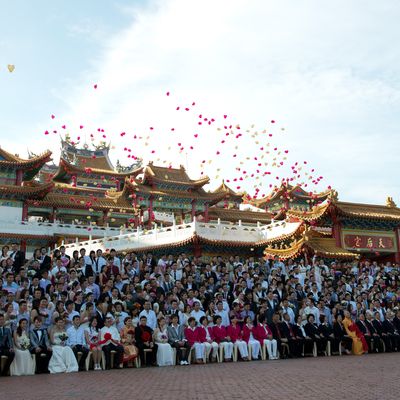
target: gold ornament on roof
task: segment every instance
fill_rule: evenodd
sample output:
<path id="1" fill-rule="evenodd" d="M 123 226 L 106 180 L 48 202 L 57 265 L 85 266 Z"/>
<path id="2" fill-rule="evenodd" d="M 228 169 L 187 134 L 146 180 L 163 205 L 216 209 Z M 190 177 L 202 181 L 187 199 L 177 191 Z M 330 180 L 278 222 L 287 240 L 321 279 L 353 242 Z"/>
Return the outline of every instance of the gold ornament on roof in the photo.
<path id="1" fill-rule="evenodd" d="M 339 197 L 338 199 L 338 192 L 336 190 L 332 189 L 329 194 L 328 196 L 330 200 L 334 202 L 338 201 Z"/>
<path id="2" fill-rule="evenodd" d="M 396 203 L 394 202 L 392 197 L 388 196 L 386 200 L 386 206 L 390 208 L 394 208 L 397 207 Z"/>

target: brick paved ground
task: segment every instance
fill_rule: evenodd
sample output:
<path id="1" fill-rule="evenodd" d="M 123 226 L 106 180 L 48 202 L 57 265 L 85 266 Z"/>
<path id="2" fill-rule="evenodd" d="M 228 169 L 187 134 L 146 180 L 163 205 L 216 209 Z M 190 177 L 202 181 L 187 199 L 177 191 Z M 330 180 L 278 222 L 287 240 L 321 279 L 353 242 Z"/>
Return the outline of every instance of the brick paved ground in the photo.
<path id="1" fill-rule="evenodd" d="M 66 374 L 0 378 L 0 399 L 24 400 L 31 399 L 53 399 L 57 400 L 72 399 L 98 400 L 139 398 L 143 400 L 158 399 L 167 400 L 172 399 L 176 400 L 197 399 L 201 400 L 216 399 L 222 400 L 245 399 L 267 399 L 281 397 L 292 399 L 340 399 L 345 397 L 350 400 L 365 399 L 399 399 L 399 372 L 400 354 L 388 354 L 361 356 L 323 357 L 291 360 L 203 365 L 198 366 L 131 369 L 100 372 L 89 372 Z"/>

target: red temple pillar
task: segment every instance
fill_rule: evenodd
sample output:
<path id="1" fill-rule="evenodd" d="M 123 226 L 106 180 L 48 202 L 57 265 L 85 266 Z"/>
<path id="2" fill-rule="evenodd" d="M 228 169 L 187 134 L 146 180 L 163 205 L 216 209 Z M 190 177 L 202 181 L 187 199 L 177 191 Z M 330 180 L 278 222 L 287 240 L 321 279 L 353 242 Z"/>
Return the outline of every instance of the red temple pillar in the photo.
<path id="1" fill-rule="evenodd" d="M 108 221 L 108 210 L 103 210 L 103 226 L 106 226 Z"/>
<path id="2" fill-rule="evenodd" d="M 56 218 L 56 213 L 57 209 L 58 208 L 54 207 L 53 206 L 52 211 L 50 215 L 50 219 L 49 217 L 50 222 L 54 223 Z"/>
<path id="3" fill-rule="evenodd" d="M 22 239 L 20 243 L 20 250 L 22 251 L 26 254 L 27 243 L 25 239 Z"/>
<path id="4" fill-rule="evenodd" d="M 338 215 L 337 214 L 336 210 L 335 210 L 331 208 L 331 216 L 333 224 L 332 229 L 332 234 L 335 240 L 335 242 L 336 246 L 341 247 L 342 247 L 341 236 L 341 232 L 342 228 L 341 227 L 341 223 Z"/>
<path id="5" fill-rule="evenodd" d="M 333 225 L 332 229 L 332 233 L 335 240 L 336 246 L 341 247 L 342 247 L 341 238 L 341 225 L 339 221 L 336 221 Z"/>
<path id="6" fill-rule="evenodd" d="M 395 254 L 395 262 L 399 264 L 400 264 L 400 228 L 399 226 L 395 228 L 395 232 L 397 248 L 397 252 Z"/>
<path id="7" fill-rule="evenodd" d="M 134 227 L 135 229 L 139 226 L 140 220 L 139 222 L 140 209 L 137 208 L 137 198 L 135 195 L 134 200 L 132 205 L 133 205 L 135 211 L 134 212 Z"/>
<path id="8" fill-rule="evenodd" d="M 204 222 L 207 222 L 205 223 L 209 222 L 209 204 L 207 203 L 205 203 L 204 216 Z"/>
<path id="9" fill-rule="evenodd" d="M 153 214 L 153 198 L 151 195 L 149 199 L 148 217 L 148 228 L 150 229 L 152 228 Z"/>
<path id="10" fill-rule="evenodd" d="M 193 243 L 193 253 L 194 257 L 201 257 L 202 253 L 202 249 L 198 239 L 199 238 L 195 237 Z"/>
<path id="11" fill-rule="evenodd" d="M 28 219 L 28 206 L 26 202 L 23 203 L 22 212 L 22 221 L 27 221 Z"/>
<path id="12" fill-rule="evenodd" d="M 20 170 L 20 169 L 16 171 L 16 186 L 21 186 L 23 178 L 23 170 Z"/>
<path id="13" fill-rule="evenodd" d="M 193 222 L 195 218 L 196 212 L 196 199 L 193 199 L 191 203 L 192 204 L 191 215 L 191 221 Z"/>

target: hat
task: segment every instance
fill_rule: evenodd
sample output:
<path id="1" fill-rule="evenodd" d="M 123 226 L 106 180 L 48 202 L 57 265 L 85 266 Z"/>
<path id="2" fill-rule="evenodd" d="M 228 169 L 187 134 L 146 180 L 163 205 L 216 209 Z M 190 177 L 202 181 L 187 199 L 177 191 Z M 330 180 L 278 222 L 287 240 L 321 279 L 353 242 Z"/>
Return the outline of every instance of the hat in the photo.
<path id="1" fill-rule="evenodd" d="M 105 319 L 110 319 L 114 320 L 114 318 L 112 314 L 111 313 L 107 313 Z"/>

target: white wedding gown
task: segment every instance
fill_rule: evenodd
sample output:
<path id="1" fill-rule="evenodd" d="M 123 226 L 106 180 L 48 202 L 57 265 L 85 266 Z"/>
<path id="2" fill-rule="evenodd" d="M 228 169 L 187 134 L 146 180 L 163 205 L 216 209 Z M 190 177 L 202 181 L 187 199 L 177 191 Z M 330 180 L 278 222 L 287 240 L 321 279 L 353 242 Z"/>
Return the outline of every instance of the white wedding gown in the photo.
<path id="1" fill-rule="evenodd" d="M 19 337 L 18 335 L 16 345 L 14 348 L 15 352 L 15 356 L 13 361 L 10 367 L 10 375 L 13 376 L 30 375 L 34 375 L 36 366 L 35 360 L 34 359 L 29 351 L 30 350 L 23 350 L 21 347 L 21 340 L 28 337 L 24 333 Z"/>
<path id="2" fill-rule="evenodd" d="M 167 331 L 165 328 L 165 331 L 158 331 L 156 335 L 156 343 L 158 347 L 157 354 L 157 365 L 160 366 L 170 366 L 174 364 L 173 361 L 174 353 L 172 348 L 170 344 L 168 343 L 161 343 L 166 340 L 164 339 L 169 337 L 167 335 Z"/>
<path id="3" fill-rule="evenodd" d="M 74 372 L 78 372 L 79 368 L 77 361 L 73 352 L 71 348 L 62 344 L 60 337 L 60 335 L 67 334 L 64 332 L 56 332 L 54 335 L 54 342 L 52 345 L 52 355 L 49 364 L 48 368 L 51 373 Z"/>

